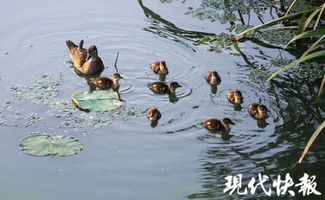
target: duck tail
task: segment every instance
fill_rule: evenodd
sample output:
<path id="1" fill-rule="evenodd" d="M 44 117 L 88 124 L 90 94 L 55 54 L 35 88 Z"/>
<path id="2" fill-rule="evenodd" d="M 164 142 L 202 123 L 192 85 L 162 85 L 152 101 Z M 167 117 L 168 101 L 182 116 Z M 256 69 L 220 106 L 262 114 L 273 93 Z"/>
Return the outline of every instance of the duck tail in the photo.
<path id="1" fill-rule="evenodd" d="M 82 39 L 79 44 L 79 49 L 82 49 L 83 47 L 84 41 Z"/>
<path id="2" fill-rule="evenodd" d="M 72 48 L 79 47 L 77 45 L 70 40 L 68 40 L 67 39 L 66 44 L 70 51 Z"/>

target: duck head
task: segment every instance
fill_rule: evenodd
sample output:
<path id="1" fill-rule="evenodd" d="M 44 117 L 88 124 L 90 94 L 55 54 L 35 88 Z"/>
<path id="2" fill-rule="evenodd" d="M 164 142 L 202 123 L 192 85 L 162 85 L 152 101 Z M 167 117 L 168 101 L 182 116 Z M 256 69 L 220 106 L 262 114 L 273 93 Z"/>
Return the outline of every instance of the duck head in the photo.
<path id="1" fill-rule="evenodd" d="M 262 104 L 259 104 L 258 107 L 258 111 L 261 116 L 265 117 L 267 114 L 268 110 L 266 106 Z"/>
<path id="2" fill-rule="evenodd" d="M 167 67 L 166 66 L 166 62 L 165 61 L 161 61 L 159 67 L 161 71 L 168 71 Z"/>
<path id="3" fill-rule="evenodd" d="M 180 85 L 176 82 L 172 82 L 171 81 L 170 86 L 169 88 L 171 92 L 175 92 L 177 88 L 182 87 L 181 85 Z"/>
<path id="4" fill-rule="evenodd" d="M 151 107 L 147 112 L 147 118 L 151 121 L 156 121 L 160 119 L 161 115 L 160 111 L 155 107 Z"/>
<path id="5" fill-rule="evenodd" d="M 236 90 L 234 93 L 235 103 L 242 103 L 243 99 L 242 94 L 239 90 Z"/>
<path id="6" fill-rule="evenodd" d="M 223 126 L 226 131 L 228 131 L 230 126 L 230 125 L 234 125 L 235 124 L 232 120 L 228 118 L 224 118 L 225 119 L 221 119 L 223 120 L 221 121 Z"/>
<path id="7" fill-rule="evenodd" d="M 87 60 L 91 58 L 93 56 L 98 56 L 98 51 L 96 46 L 95 45 L 91 45 L 88 49 L 88 55 Z"/>
<path id="8" fill-rule="evenodd" d="M 118 73 L 114 73 L 116 74 L 113 74 L 113 80 L 118 81 L 121 79 L 125 79 Z"/>

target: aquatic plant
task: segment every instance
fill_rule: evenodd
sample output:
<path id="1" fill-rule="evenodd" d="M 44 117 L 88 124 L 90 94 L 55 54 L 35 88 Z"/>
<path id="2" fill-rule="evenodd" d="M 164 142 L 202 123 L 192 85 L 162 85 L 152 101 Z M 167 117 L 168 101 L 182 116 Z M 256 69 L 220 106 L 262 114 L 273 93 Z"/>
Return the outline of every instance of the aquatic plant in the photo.
<path id="1" fill-rule="evenodd" d="M 55 135 L 57 136 L 43 135 L 33 135 L 35 136 L 31 136 L 24 138 L 20 143 L 21 150 L 28 154 L 34 156 L 46 156 L 50 155 L 65 156 L 69 156 L 74 155 L 78 153 L 82 150 L 83 146 L 81 142 L 77 139 L 72 137 L 63 136 Z"/>
<path id="2" fill-rule="evenodd" d="M 325 56 L 325 51 L 320 48 L 323 44 L 325 40 L 325 28 L 321 28 L 317 29 L 319 25 L 320 19 L 323 12 L 325 8 L 325 3 L 322 4 L 320 8 L 314 8 L 304 11 L 292 14 L 288 14 L 290 10 L 294 5 L 297 1 L 293 1 L 286 14 L 286 15 L 280 18 L 261 25 L 250 28 L 234 36 L 234 40 L 239 40 L 245 37 L 250 33 L 255 32 L 261 29 L 264 29 L 277 24 L 281 23 L 286 20 L 295 18 L 299 16 L 300 17 L 299 24 L 297 27 L 299 34 L 293 37 L 287 44 L 285 48 L 295 41 L 307 38 L 319 38 L 314 42 L 313 42 L 307 50 L 303 54 L 300 58 L 286 65 L 271 75 L 268 79 L 269 81 L 281 73 L 286 71 L 304 62 L 312 60 Z M 318 97 L 320 97 L 324 89 L 325 75 L 324 73 L 324 77 L 320 87 Z M 312 26 L 313 30 L 305 31 Z"/>
<path id="3" fill-rule="evenodd" d="M 107 111 L 114 110 L 122 106 L 122 102 L 118 100 L 117 101 L 118 96 L 116 92 L 114 92 L 106 90 L 98 90 L 100 91 L 86 92 L 80 93 L 76 93 L 72 95 L 72 100 L 75 105 L 79 108 L 83 110 L 90 111 L 98 111 L 102 112 Z"/>
<path id="4" fill-rule="evenodd" d="M 22 124 L 22 120 L 25 127 L 38 125 L 38 123 L 43 122 L 52 117 L 59 123 L 58 128 L 73 128 L 71 129 L 80 128 L 85 129 L 89 128 L 94 129 L 107 126 L 116 120 L 130 120 L 143 115 L 145 108 L 140 108 L 137 106 L 129 103 L 109 112 L 91 112 L 89 113 L 81 112 L 72 105 L 71 100 L 60 99 L 59 96 L 60 83 L 62 79 L 62 74 L 42 74 L 34 77 L 32 83 L 24 85 L 13 85 L 9 87 L 9 89 L 13 98 L 5 103 L 0 104 L 0 127 L 5 127 L 18 126 Z M 45 112 L 36 114 L 18 110 L 19 104 L 23 103 L 42 104 L 44 105 Z"/>

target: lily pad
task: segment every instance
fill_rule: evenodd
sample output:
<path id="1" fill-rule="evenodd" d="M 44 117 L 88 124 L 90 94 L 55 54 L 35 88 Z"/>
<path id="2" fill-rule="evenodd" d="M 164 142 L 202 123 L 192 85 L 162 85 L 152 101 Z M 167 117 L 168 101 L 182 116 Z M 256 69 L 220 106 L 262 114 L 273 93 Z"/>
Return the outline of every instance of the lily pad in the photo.
<path id="1" fill-rule="evenodd" d="M 104 90 L 100 90 L 98 91 L 94 91 L 90 93 L 91 92 L 76 93 L 72 95 L 72 100 L 75 105 L 83 110 L 88 111 L 99 111 L 101 112 L 113 110 L 118 108 L 122 106 L 122 102 L 117 99 L 118 97 L 117 93 L 115 92 Z"/>
<path id="2" fill-rule="evenodd" d="M 20 146 L 24 152 L 30 155 L 37 156 L 46 156 L 51 155 L 66 156 L 70 156 L 78 153 L 82 150 L 83 146 L 81 142 L 77 139 L 72 137 L 62 136 L 37 135 L 33 136 L 30 136 L 25 138 L 21 141 Z"/>

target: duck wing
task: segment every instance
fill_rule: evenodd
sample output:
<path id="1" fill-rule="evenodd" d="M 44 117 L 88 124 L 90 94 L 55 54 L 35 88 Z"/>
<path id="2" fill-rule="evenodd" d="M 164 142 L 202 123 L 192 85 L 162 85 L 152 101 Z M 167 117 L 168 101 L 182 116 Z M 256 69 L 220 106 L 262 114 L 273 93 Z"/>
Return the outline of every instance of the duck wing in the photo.
<path id="1" fill-rule="evenodd" d="M 95 78 L 92 82 L 95 86 L 101 89 L 109 89 L 113 83 L 113 82 L 110 78 L 104 77 L 98 77 L 100 78 Z"/>
<path id="2" fill-rule="evenodd" d="M 221 130 L 221 128 L 222 124 L 221 124 L 220 120 L 216 119 L 211 119 L 201 122 L 201 125 L 207 129 L 207 130 L 212 131 L 212 132 Z"/>
<path id="3" fill-rule="evenodd" d="M 83 64 L 82 69 L 83 74 L 87 76 L 95 76 L 99 75 L 103 72 L 104 68 L 105 68 L 103 63 L 101 59 L 102 58 L 96 57 L 91 57 L 90 59 Z"/>
<path id="4" fill-rule="evenodd" d="M 163 94 L 167 93 L 169 88 L 167 84 L 162 82 L 155 82 L 151 84 L 150 89 L 154 92 L 159 94 Z"/>

